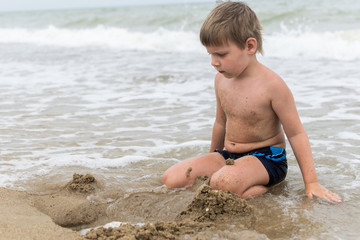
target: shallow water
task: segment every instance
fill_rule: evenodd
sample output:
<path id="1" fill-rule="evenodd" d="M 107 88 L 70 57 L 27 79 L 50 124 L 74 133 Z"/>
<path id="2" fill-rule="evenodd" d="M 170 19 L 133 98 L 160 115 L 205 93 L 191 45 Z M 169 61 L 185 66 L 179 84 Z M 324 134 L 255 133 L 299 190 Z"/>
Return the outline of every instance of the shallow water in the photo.
<path id="1" fill-rule="evenodd" d="M 176 162 L 208 151 L 215 112 L 215 102 L 213 90 L 213 78 L 215 71 L 211 68 L 209 56 L 198 42 L 197 32 L 203 18 L 214 5 L 210 3 L 175 6 L 153 6 L 153 14 L 146 15 L 142 20 L 134 21 L 135 17 L 145 11 L 140 7 L 109 9 L 70 10 L 44 12 L 1 13 L 0 38 L 0 145 L 0 186 L 37 192 L 52 192 L 57 184 L 70 181 L 73 173 L 91 173 L 104 184 L 104 192 L 94 198 L 100 201 L 139 192 L 150 193 L 161 188 L 160 177 L 165 170 Z M 289 146 L 289 171 L 286 181 L 263 196 L 248 200 L 256 209 L 255 215 L 257 220 L 250 233 L 263 237 L 263 233 L 270 239 L 358 239 L 360 222 L 358 206 L 360 202 L 359 186 L 360 150 L 360 86 L 359 79 L 360 27 L 358 23 L 358 4 L 354 2 L 351 9 L 318 1 L 313 4 L 305 2 L 293 4 L 278 0 L 269 7 L 253 3 L 254 8 L 263 22 L 265 57 L 259 56 L 259 60 L 282 76 L 294 94 L 300 115 L 310 138 L 320 183 L 344 197 L 344 204 L 334 205 L 319 200 L 311 201 L 305 197 L 302 176 Z M 157 199 L 173 205 L 175 192 Z M 132 211 L 138 222 L 144 220 L 139 212 Z M 191 190 L 180 191 L 187 199 L 192 196 Z M 226 229 L 228 238 L 235 231 L 230 227 Z M 348 2 L 340 1 L 344 7 Z"/>

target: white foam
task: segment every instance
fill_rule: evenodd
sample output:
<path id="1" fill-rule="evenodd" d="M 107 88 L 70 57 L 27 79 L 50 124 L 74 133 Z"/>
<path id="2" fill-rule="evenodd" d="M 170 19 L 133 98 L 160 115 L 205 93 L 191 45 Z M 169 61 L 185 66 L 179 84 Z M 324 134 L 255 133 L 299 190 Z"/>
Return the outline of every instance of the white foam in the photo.
<path id="1" fill-rule="evenodd" d="M 29 180 L 34 179 L 38 176 L 45 176 L 53 171 L 54 169 L 69 168 L 75 167 L 80 169 L 82 168 L 91 169 L 95 171 L 102 169 L 116 168 L 123 167 L 129 164 L 150 159 L 149 157 L 138 155 L 132 155 L 124 156 L 113 159 L 103 158 L 101 154 L 96 154 L 76 155 L 55 154 L 47 153 L 49 159 L 38 159 L 34 161 L 24 158 L 13 160 L 7 165 L 1 163 L 0 173 L 2 176 L 0 179 L 0 186 L 13 187 L 16 181 L 20 181 L 24 182 Z M 45 150 L 42 154 L 45 154 Z"/>
<path id="2" fill-rule="evenodd" d="M 192 32 L 180 31 L 172 31 L 161 28 L 153 32 L 137 32 L 122 28 L 99 26 L 94 28 L 82 29 L 72 29 L 58 28 L 50 25 L 49 27 L 42 29 L 10 28 L 0 29 L 1 43 L 27 43 L 43 45 L 50 45 L 71 47 L 94 46 L 108 47 L 133 50 L 167 51 L 199 51 L 199 49 L 203 50 L 199 43 L 197 34 Z"/>
<path id="3" fill-rule="evenodd" d="M 317 32 L 305 30 L 289 30 L 285 27 L 283 27 L 282 31 L 264 36 L 264 47 L 266 56 L 281 58 L 293 58 L 316 59 L 322 59 L 351 60 L 360 59 L 360 29 L 349 30 L 345 31 L 325 32 Z"/>
<path id="4" fill-rule="evenodd" d="M 360 140 L 360 135 L 358 133 L 354 132 L 340 132 L 339 134 L 338 132 L 338 137 L 339 137 L 343 139 L 349 139 L 356 140 Z"/>
<path id="5" fill-rule="evenodd" d="M 130 50 L 170 52 L 205 52 L 204 48 L 200 44 L 197 32 L 178 30 L 169 30 L 161 28 L 151 32 L 132 31 L 122 28 L 99 26 L 92 28 L 75 29 L 61 28 L 50 26 L 46 28 L 40 29 L 12 28 L 4 28 L 0 29 L 0 43 L 25 43 L 43 45 L 73 47 L 96 46 Z M 290 30 L 283 25 L 281 31 L 264 35 L 264 47 L 266 56 L 281 58 L 294 58 L 317 59 L 325 58 L 343 60 L 354 60 L 360 58 L 360 29 L 356 29 L 343 31 L 325 32 L 318 32 L 300 29 L 296 30 Z"/>

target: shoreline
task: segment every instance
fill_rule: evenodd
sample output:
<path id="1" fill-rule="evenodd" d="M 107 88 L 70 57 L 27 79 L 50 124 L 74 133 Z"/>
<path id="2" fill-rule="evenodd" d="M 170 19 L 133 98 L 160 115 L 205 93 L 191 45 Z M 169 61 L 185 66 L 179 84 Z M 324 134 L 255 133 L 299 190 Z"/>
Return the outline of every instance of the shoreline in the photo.
<path id="1" fill-rule="evenodd" d="M 253 209 L 246 201 L 234 194 L 211 189 L 206 183 L 207 179 L 199 178 L 194 185 L 193 191 L 172 195 L 169 191 L 141 192 L 125 197 L 124 196 L 107 203 L 92 201 L 89 195 L 101 190 L 95 178 L 89 174 L 84 175 L 74 174 L 72 181 L 65 185 L 61 185 L 56 192 L 48 194 L 37 194 L 0 187 L 0 239 L 35 239 L 39 240 L 46 239 L 61 240 L 95 239 L 122 238 L 130 239 L 134 238 L 157 239 L 181 239 L 185 236 L 200 237 L 204 239 L 212 239 L 213 235 L 219 232 L 219 223 L 237 221 L 237 231 L 242 229 L 246 235 L 251 223 Z M 125 223 L 117 227 L 109 228 L 98 227 L 114 221 L 120 221 Z M 153 206 L 157 204 L 166 205 L 165 211 L 159 211 L 158 207 Z M 79 234 L 82 229 L 89 229 L 85 235 Z M 141 221 L 145 224 L 137 224 Z"/>
<path id="2" fill-rule="evenodd" d="M 308 218 L 304 211 L 313 205 L 305 198 L 300 207 L 292 209 L 292 214 L 297 214 L 302 217 L 296 222 L 288 221 L 287 212 L 283 212 L 283 204 L 277 204 L 272 195 L 246 200 L 242 199 L 236 194 L 211 189 L 206 178 L 197 178 L 193 186 L 181 191 L 164 188 L 156 188 L 143 191 L 119 192 L 115 189 L 109 188 L 89 174 L 84 175 L 74 174 L 73 180 L 67 183 L 60 183 L 53 187 L 51 193 L 38 193 L 8 189 L 0 186 L 0 239 L 72 240 L 85 239 L 89 240 L 106 239 L 143 239 L 156 240 L 179 239 L 200 239 L 204 240 L 217 239 L 251 239 L 258 240 L 273 239 L 310 238 L 316 237 L 322 239 L 321 235 L 325 230 L 324 226 L 319 219 Z M 274 189 L 273 194 L 285 191 L 286 184 Z M 311 227 L 308 231 L 303 231 L 303 226 Z"/>

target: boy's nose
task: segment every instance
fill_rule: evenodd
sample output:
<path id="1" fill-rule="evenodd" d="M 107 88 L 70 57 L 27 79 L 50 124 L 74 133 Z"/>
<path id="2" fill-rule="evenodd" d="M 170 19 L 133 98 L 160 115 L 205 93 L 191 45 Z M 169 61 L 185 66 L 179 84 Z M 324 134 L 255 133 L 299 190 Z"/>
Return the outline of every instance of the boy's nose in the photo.
<path id="1" fill-rule="evenodd" d="M 211 57 L 211 64 L 214 68 L 215 67 L 220 65 L 220 63 L 215 57 Z"/>

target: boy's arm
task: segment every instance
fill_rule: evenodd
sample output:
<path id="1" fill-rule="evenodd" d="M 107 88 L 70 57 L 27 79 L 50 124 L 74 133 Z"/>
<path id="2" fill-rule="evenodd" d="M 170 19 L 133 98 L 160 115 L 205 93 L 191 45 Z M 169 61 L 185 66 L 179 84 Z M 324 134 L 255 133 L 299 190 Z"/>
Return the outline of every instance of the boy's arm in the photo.
<path id="1" fill-rule="evenodd" d="M 223 150 L 222 149 L 224 148 L 225 132 L 225 128 L 219 123 L 218 123 L 216 119 L 213 127 L 212 138 L 211 143 L 210 152 L 212 152 L 217 149 Z"/>
<path id="2" fill-rule="evenodd" d="M 212 152 L 217 149 L 223 150 L 224 146 L 225 137 L 226 129 L 226 117 L 221 105 L 218 93 L 218 86 L 220 79 L 220 75 L 218 74 L 215 78 L 215 84 L 216 104 L 216 118 L 213 126 L 212 137 L 211 143 L 210 152 Z"/>
<path id="3" fill-rule="evenodd" d="M 283 81 L 279 80 L 272 98 L 272 106 L 280 120 L 294 153 L 300 167 L 304 182 L 306 195 L 311 199 L 316 196 L 326 199 L 329 201 L 341 203 L 341 198 L 336 194 L 328 190 L 319 184 L 314 164 L 314 162 L 308 136 L 300 120 L 292 93 Z"/>
<path id="4" fill-rule="evenodd" d="M 328 190 L 318 183 L 317 175 L 315 169 L 314 162 L 308 137 L 304 129 L 303 132 L 293 136 L 287 136 L 299 165 L 302 173 L 303 178 L 305 185 L 305 191 L 307 196 L 311 199 L 315 196 L 317 196 L 332 202 L 336 202 L 341 203 L 341 198 L 336 194 Z"/>

